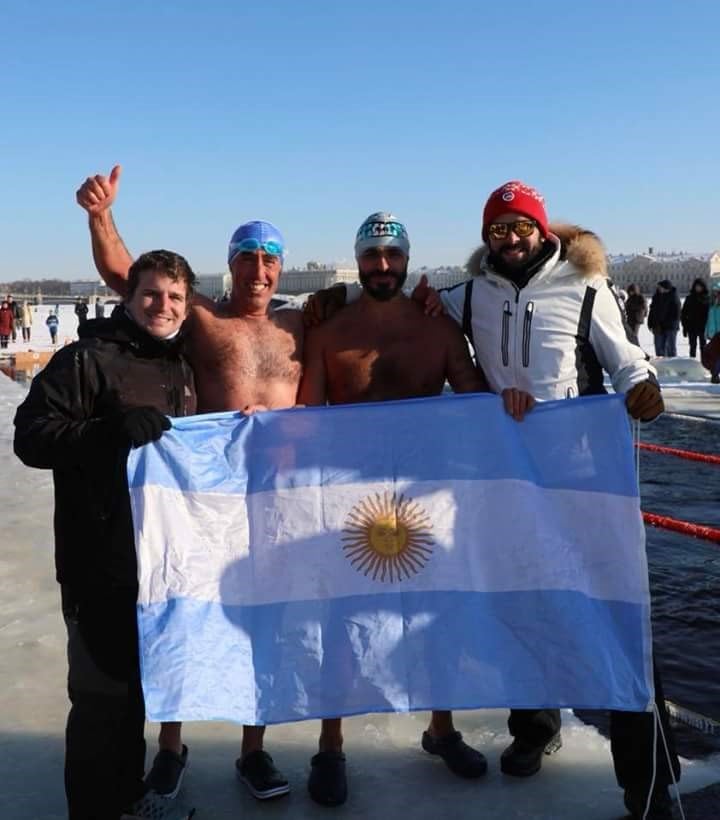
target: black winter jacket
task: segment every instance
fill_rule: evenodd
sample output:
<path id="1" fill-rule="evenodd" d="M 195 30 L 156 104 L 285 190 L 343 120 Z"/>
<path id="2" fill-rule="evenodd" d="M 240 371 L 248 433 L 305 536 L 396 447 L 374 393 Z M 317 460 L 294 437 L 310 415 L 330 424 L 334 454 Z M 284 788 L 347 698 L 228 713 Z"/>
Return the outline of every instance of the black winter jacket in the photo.
<path id="1" fill-rule="evenodd" d="M 697 335 L 704 334 L 710 306 L 709 296 L 707 292 L 701 293 L 696 292 L 693 287 L 683 303 L 681 314 L 681 320 L 683 328 L 686 334 L 691 333 Z"/>
<path id="2" fill-rule="evenodd" d="M 625 304 L 625 310 L 627 321 L 631 328 L 635 331 L 643 323 L 647 315 L 647 306 L 645 297 L 640 293 L 628 295 Z"/>
<path id="3" fill-rule="evenodd" d="M 130 320 L 122 305 L 117 307 L 109 319 L 90 320 L 80 328 L 81 340 L 60 349 L 32 382 L 29 394 L 16 412 L 14 449 L 19 458 L 29 466 L 53 470 L 55 490 L 55 551 L 57 580 L 79 597 L 98 594 L 101 590 L 120 589 L 131 594 L 137 587 L 136 559 L 126 472 L 128 445 L 119 439 L 117 422 L 120 410 L 136 406 L 152 406 L 171 417 L 196 413 L 196 398 L 192 371 L 183 356 L 181 335 L 168 343 L 153 338 Z"/>
<path id="4" fill-rule="evenodd" d="M 678 330 L 680 325 L 680 300 L 675 287 L 671 286 L 669 291 L 664 293 L 657 292 L 653 295 L 647 322 L 649 329 L 655 334 Z"/>

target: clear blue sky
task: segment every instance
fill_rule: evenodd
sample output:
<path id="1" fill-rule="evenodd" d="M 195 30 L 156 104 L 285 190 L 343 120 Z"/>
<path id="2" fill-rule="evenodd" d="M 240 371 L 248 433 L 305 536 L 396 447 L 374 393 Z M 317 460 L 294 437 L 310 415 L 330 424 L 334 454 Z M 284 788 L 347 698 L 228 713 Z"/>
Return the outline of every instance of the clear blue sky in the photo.
<path id="1" fill-rule="evenodd" d="M 74 202 L 74 191 L 87 175 L 124 165 L 115 219 L 132 253 L 163 246 L 184 253 L 198 272 L 223 271 L 228 237 L 237 224 L 251 218 L 271 219 L 283 230 L 290 252 L 288 264 L 301 265 L 308 260 L 352 262 L 353 234 L 367 213 L 392 209 L 407 225 L 412 245 L 411 266 L 463 263 L 479 238 L 482 207 L 491 188 L 518 177 L 543 191 L 550 216 L 579 222 L 599 232 L 611 253 L 647 248 L 707 251 L 720 247 L 720 5 L 715 0 L 555 2 L 515 2 L 398 0 L 394 2 L 187 0 L 172 2 L 41 0 L 28 4 L 7 1 L 0 8 L 0 282 L 20 276 L 86 278 L 93 273 L 84 215 Z"/>

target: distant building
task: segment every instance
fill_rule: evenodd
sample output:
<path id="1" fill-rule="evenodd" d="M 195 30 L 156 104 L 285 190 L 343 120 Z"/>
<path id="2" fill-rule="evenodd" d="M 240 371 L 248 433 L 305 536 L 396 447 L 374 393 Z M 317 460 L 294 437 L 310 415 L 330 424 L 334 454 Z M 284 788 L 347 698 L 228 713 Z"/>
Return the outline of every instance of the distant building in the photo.
<path id="1" fill-rule="evenodd" d="M 293 295 L 310 293 L 340 283 L 358 282 L 358 269 L 346 269 L 328 266 L 318 266 L 316 267 L 299 269 L 293 268 L 283 270 L 278 289 L 280 293 Z"/>
<path id="2" fill-rule="evenodd" d="M 431 269 L 425 268 L 416 269 L 408 274 L 407 286 L 412 288 L 418 283 L 423 274 L 427 276 L 429 285 L 436 289 L 450 288 L 470 278 L 468 272 L 464 267 L 456 266 L 440 267 Z"/>
<path id="3" fill-rule="evenodd" d="M 215 274 L 198 274 L 195 288 L 196 292 L 212 299 L 221 299 L 225 292 L 231 288 L 232 284 L 232 278 L 230 273 L 217 273 Z"/>
<path id="4" fill-rule="evenodd" d="M 70 295 L 74 297 L 80 296 L 84 296 L 88 297 L 93 296 L 110 297 L 115 295 L 113 291 L 104 284 L 103 280 L 82 280 L 70 282 Z"/>
<path id="5" fill-rule="evenodd" d="M 646 254 L 614 255 L 608 257 L 608 270 L 610 277 L 618 288 L 625 288 L 632 283 L 637 284 L 644 293 L 652 293 L 659 281 L 667 279 L 681 292 L 688 292 L 695 278 L 702 278 L 709 282 L 711 278 L 720 277 L 720 251 L 704 254 L 682 254 L 654 253 L 651 247 Z"/>

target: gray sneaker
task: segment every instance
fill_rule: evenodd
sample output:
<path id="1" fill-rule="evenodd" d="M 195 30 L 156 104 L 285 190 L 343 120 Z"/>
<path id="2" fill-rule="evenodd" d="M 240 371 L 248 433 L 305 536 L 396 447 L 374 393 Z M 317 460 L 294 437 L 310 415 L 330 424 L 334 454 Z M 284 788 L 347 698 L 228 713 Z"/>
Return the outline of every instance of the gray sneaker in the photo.
<path id="1" fill-rule="evenodd" d="M 121 815 L 121 820 L 191 820 L 195 813 L 195 809 L 184 807 L 176 801 L 159 796 L 154 791 L 149 791 L 131 806 L 129 812 Z"/>

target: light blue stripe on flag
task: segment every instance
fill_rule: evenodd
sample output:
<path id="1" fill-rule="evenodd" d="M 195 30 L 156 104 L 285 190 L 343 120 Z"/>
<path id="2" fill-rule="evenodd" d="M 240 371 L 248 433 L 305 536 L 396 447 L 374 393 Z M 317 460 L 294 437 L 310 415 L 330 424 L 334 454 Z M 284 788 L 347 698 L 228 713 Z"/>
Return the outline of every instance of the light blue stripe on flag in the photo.
<path id="1" fill-rule="evenodd" d="M 631 439 L 622 396 L 597 397 L 539 405 L 519 425 L 506 416 L 496 396 L 463 396 L 389 403 L 270 412 L 247 419 L 231 413 L 180 420 L 160 441 L 132 453 L 128 465 L 141 587 L 138 608 L 143 683 L 150 720 L 220 719 L 259 724 L 372 712 L 511 706 L 525 708 L 560 706 L 646 710 L 652 699 L 648 580 Z"/>
<path id="2" fill-rule="evenodd" d="M 228 413 L 174 420 L 174 431 L 163 437 L 163 459 L 137 458 L 130 476 L 131 485 L 151 483 L 196 492 L 251 493 L 290 487 L 352 483 L 392 476 L 409 480 L 495 480 L 513 478 L 528 481 L 542 487 L 595 491 L 635 496 L 637 491 L 624 404 L 621 396 L 596 396 L 573 401 L 573 412 L 562 411 L 562 423 L 568 425 L 567 435 L 560 435 L 555 409 L 563 409 L 565 402 L 546 402 L 533 409 L 531 421 L 519 425 L 498 410 L 499 398 L 486 393 L 333 407 L 330 418 L 326 408 L 302 408 L 246 416 Z M 615 437 L 606 437 L 602 448 L 587 448 L 582 435 L 599 416 L 616 430 Z M 292 470 L 284 469 L 288 448 L 292 448 Z M 186 458 L 187 449 L 197 450 L 190 470 Z"/>

